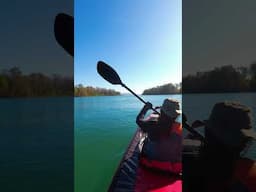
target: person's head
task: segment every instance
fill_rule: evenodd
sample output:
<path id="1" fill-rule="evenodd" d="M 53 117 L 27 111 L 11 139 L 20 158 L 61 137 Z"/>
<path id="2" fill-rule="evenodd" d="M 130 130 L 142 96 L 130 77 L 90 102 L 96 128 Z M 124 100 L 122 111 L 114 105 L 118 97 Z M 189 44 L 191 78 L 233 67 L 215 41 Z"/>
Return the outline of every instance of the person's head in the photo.
<path id="1" fill-rule="evenodd" d="M 250 109 L 247 107 L 238 103 L 232 102 L 219 102 L 221 103 L 216 103 L 212 110 L 209 120 L 206 121 L 206 125 L 205 132 L 206 141 L 212 145 L 221 146 L 226 149 L 228 149 L 234 152 L 239 153 L 243 150 L 251 139 L 255 137 L 256 138 L 255 134 L 252 131 L 252 127 L 250 113 Z"/>
<path id="2" fill-rule="evenodd" d="M 178 116 L 179 115 L 181 114 L 179 103 L 178 101 L 170 98 L 166 99 L 165 99 L 161 107 L 161 111 L 159 120 L 162 122 L 171 122 L 175 120 Z"/>

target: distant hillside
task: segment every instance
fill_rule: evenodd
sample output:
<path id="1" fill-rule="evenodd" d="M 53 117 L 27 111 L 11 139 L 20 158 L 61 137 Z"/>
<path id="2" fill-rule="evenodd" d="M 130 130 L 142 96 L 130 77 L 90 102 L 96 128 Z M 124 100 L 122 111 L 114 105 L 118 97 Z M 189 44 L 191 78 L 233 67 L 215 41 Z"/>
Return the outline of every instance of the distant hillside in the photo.
<path id="1" fill-rule="evenodd" d="M 203 72 L 197 72 L 196 74 L 183 77 L 182 81 L 183 85 L 183 93 L 214 93 L 237 92 L 256 92 L 256 62 L 254 62 L 249 65 L 245 65 L 243 66 L 237 67 L 230 65 L 223 66 L 221 67 L 217 67 L 211 70 Z"/>
<path id="2" fill-rule="evenodd" d="M 94 87 L 89 86 L 85 87 L 82 85 L 80 84 L 75 86 L 74 94 L 76 97 L 87 96 L 109 96 L 120 95 L 120 92 L 114 91 L 116 90 L 102 88 Z"/>
<path id="3" fill-rule="evenodd" d="M 181 93 L 181 84 L 174 84 L 171 83 L 167 84 L 159 86 L 144 90 L 143 93 L 143 95 L 152 95 L 169 94 L 174 94 Z"/>
<path id="4" fill-rule="evenodd" d="M 35 72 L 28 74 L 24 74 L 19 67 L 13 67 L 11 68 L 0 71 L 0 97 L 39 97 L 62 96 L 73 96 L 74 82 L 72 77 L 67 77 L 56 74 L 52 75 L 47 75 L 39 72 Z"/>

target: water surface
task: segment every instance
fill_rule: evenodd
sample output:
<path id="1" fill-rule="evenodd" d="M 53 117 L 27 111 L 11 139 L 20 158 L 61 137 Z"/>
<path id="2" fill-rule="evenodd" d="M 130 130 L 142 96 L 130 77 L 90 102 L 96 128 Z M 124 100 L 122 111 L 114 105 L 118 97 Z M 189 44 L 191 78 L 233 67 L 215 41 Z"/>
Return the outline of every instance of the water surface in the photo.
<path id="1" fill-rule="evenodd" d="M 144 104 L 139 101 L 138 99 L 133 96 L 104 96 L 102 97 L 89 97 L 75 98 L 75 186 L 76 192 L 106 191 L 114 173 L 125 150 L 137 128 L 135 121 L 137 115 Z M 164 99 L 168 97 L 172 97 L 181 101 L 181 95 L 162 95 L 160 96 L 143 96 L 144 100 L 150 102 L 155 106 L 161 105 Z"/>
<path id="2" fill-rule="evenodd" d="M 24 98 L 0 99 L 0 149 L 1 153 L 0 164 L 0 183 L 2 191 L 24 191 L 28 192 L 32 191 L 43 192 L 47 191 L 66 192 L 72 191 L 73 187 L 73 168 L 74 158 L 73 154 L 74 150 L 74 112 L 73 97 L 64 98 L 58 97 L 56 98 Z"/>
<path id="3" fill-rule="evenodd" d="M 133 96 L 108 96 L 106 97 L 87 97 L 75 98 L 75 186 L 76 192 L 86 192 L 106 191 L 111 181 L 112 177 L 127 146 L 135 131 L 137 126 L 135 122 L 136 117 L 143 105 L 138 99 Z M 161 105 L 164 99 L 168 97 L 172 97 L 179 100 L 183 99 L 183 110 L 186 114 L 190 123 L 197 119 L 207 119 L 214 104 L 221 101 L 230 100 L 240 101 L 243 104 L 250 106 L 253 111 L 253 124 L 255 128 L 256 113 L 256 99 L 255 101 L 256 94 L 252 93 L 245 93 L 239 94 L 191 94 L 183 95 L 183 98 L 179 95 L 171 95 L 143 96 L 144 100 L 149 101 L 155 106 Z M 255 144 L 248 153 L 248 157 L 256 159 L 256 155 Z"/>

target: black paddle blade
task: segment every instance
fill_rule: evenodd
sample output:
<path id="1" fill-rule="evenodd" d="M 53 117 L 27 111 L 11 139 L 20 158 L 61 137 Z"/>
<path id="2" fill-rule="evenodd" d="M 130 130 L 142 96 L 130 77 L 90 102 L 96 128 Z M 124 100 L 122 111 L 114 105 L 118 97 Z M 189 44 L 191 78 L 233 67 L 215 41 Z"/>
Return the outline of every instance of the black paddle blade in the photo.
<path id="1" fill-rule="evenodd" d="M 58 43 L 72 56 L 74 56 L 74 19 L 73 17 L 63 13 L 61 13 L 57 15 L 55 19 L 54 28 L 55 37 Z"/>
<path id="2" fill-rule="evenodd" d="M 121 86 L 122 82 L 119 76 L 115 70 L 107 64 L 102 61 L 99 61 L 97 64 L 97 70 L 98 72 L 104 79 L 112 84 L 120 84 Z"/>

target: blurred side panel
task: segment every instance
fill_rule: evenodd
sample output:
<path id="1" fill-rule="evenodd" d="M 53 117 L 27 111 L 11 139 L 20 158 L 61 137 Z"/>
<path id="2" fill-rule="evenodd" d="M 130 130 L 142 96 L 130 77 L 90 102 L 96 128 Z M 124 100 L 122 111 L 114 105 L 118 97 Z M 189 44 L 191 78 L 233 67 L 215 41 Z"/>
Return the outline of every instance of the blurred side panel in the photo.
<path id="1" fill-rule="evenodd" d="M 24 191 L 28 192 L 63 191 L 72 192 L 74 187 L 73 181 L 74 177 L 74 159 L 73 155 L 74 151 L 74 115 L 73 92 L 74 92 L 73 73 L 74 64 L 72 55 L 68 52 L 63 44 L 58 41 L 58 37 L 63 36 L 63 40 L 71 42 L 68 46 L 73 46 L 74 38 L 71 33 L 74 31 L 73 20 L 73 10 L 74 4 L 73 0 L 63 1 L 38 1 L 27 0 L 23 1 L 1 1 L 0 16 L 1 27 L 0 34 L 1 47 L 0 56 L 1 60 L 0 69 L 0 147 L 1 154 L 0 163 L 0 191 Z M 56 38 L 56 16 L 62 12 L 69 17 L 71 21 L 64 20 L 58 21 L 62 26 L 62 32 Z"/>
<path id="2" fill-rule="evenodd" d="M 256 1 L 238 1 L 228 0 L 224 1 L 184 0 L 182 7 L 182 71 L 182 109 L 187 118 L 187 124 L 191 126 L 194 123 L 194 130 L 206 137 L 204 146 L 197 136 L 184 129 L 183 133 L 184 139 L 183 164 L 183 188 L 185 192 L 198 191 L 221 191 L 244 188 L 251 190 L 251 186 L 244 186 L 236 167 L 238 162 L 247 158 L 254 164 L 256 157 L 256 151 L 255 142 L 251 142 L 245 147 L 240 143 L 242 151 L 231 158 L 228 154 L 235 154 L 235 148 L 229 148 L 228 144 L 235 133 L 235 128 L 227 131 L 230 134 L 225 135 L 225 130 L 228 126 L 228 122 L 220 134 L 212 136 L 206 134 L 207 126 L 203 125 L 210 117 L 211 112 L 215 104 L 226 101 L 231 102 L 237 102 L 251 109 L 252 123 L 252 128 L 256 131 L 256 83 L 256 40 L 255 36 L 256 32 L 256 26 L 255 24 L 256 14 L 254 9 L 256 5 Z M 225 147 L 230 151 L 227 153 L 223 152 Z M 202 126 L 199 122 L 195 123 L 196 119 L 202 121 Z M 238 119 L 233 115 L 232 122 Z M 231 178 L 236 174 L 236 179 Z M 227 119 L 227 115 L 222 118 Z M 256 184 L 252 184 L 256 189 Z"/>

